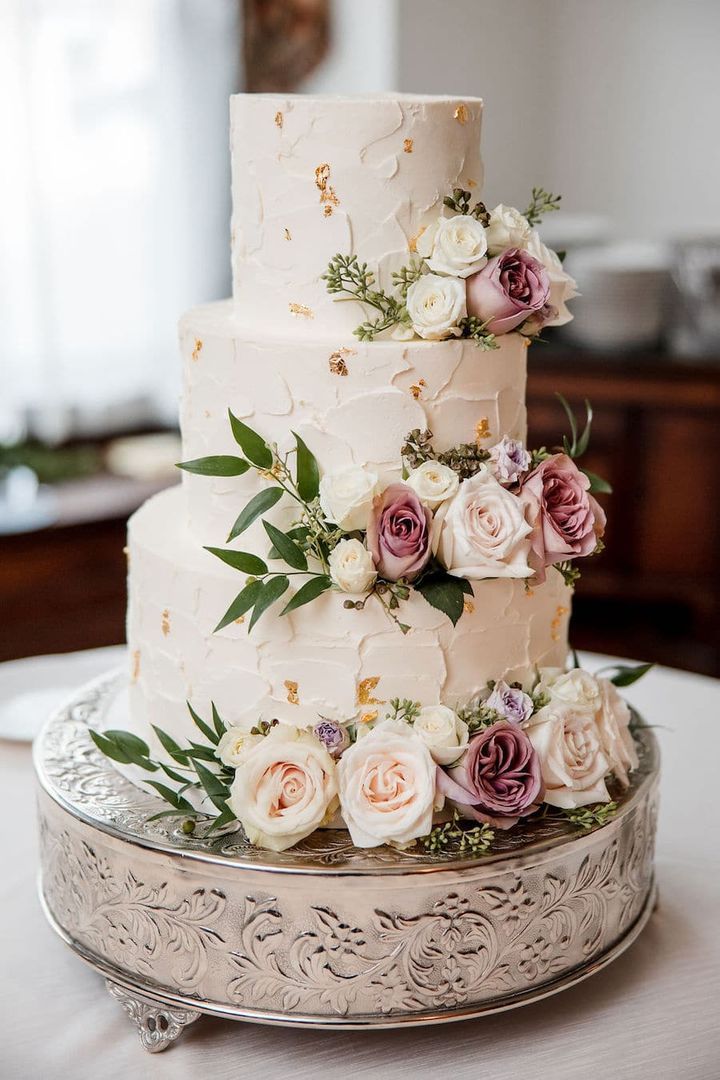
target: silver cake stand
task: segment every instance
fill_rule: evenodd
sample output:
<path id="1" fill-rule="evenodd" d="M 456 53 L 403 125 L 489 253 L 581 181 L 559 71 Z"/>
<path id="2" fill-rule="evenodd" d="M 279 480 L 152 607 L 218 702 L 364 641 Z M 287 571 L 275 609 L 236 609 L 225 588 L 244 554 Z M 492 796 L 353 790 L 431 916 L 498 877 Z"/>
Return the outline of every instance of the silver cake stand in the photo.
<path id="1" fill-rule="evenodd" d="M 174 819 L 148 820 L 165 805 L 124 778 L 95 748 L 88 734 L 124 692 L 124 676 L 114 673 L 86 686 L 48 723 L 35 746 L 41 842 L 40 898 L 51 926 L 78 955 L 105 978 L 107 987 L 136 1024 L 145 1049 L 163 1050 L 200 1014 L 265 1023 L 328 1028 L 392 1027 L 450 1021 L 513 1008 L 565 989 L 603 968 L 632 943 L 646 923 L 654 905 L 653 852 L 657 800 L 658 754 L 653 735 L 645 729 L 640 738 L 641 765 L 610 824 L 584 835 L 564 821 L 548 819 L 497 837 L 492 855 L 466 860 L 421 851 L 356 850 L 343 831 L 321 831 L 293 850 L 278 854 L 252 849 L 239 831 L 205 839 L 200 828 L 188 837 Z"/>

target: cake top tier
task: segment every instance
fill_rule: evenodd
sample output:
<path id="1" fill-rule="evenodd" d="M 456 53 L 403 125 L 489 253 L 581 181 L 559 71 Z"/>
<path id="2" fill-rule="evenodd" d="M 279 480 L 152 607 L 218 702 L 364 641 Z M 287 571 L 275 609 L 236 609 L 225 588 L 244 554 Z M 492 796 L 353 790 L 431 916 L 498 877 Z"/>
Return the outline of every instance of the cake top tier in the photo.
<path id="1" fill-rule="evenodd" d="M 385 280 L 408 259 L 423 228 L 438 215 L 443 198 L 459 186 L 479 194 L 483 178 L 479 151 L 482 104 L 481 99 L 406 95 L 350 97 L 257 94 L 231 97 L 231 141 L 233 184 L 233 219 L 232 234 L 234 295 L 241 318 L 279 333 L 317 337 L 350 335 L 358 320 L 358 305 L 334 302 L 321 277 L 334 254 L 356 254 Z"/>

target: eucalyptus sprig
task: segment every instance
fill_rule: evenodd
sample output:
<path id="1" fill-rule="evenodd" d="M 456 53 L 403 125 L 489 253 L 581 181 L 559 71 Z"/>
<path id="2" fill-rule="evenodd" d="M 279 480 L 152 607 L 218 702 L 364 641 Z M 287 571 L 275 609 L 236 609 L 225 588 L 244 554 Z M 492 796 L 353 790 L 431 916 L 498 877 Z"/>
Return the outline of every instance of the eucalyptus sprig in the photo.
<path id="1" fill-rule="evenodd" d="M 487 331 L 487 323 L 474 316 L 467 316 L 458 323 L 461 333 L 461 337 L 473 340 L 481 350 L 486 351 L 495 350 L 499 348 L 499 344 L 494 333 Z"/>
<path id="2" fill-rule="evenodd" d="M 394 698 L 389 701 L 389 708 L 386 714 L 386 719 L 399 720 L 411 725 L 419 715 L 421 710 L 421 703 L 407 699 Z"/>
<path id="3" fill-rule="evenodd" d="M 480 698 L 476 697 L 457 710 L 458 717 L 467 724 L 469 733 L 473 734 L 491 726 L 501 718 L 499 714 L 491 708 Z"/>
<path id="4" fill-rule="evenodd" d="M 461 480 L 469 479 L 477 473 L 490 456 L 488 451 L 483 449 L 476 443 L 463 443 L 442 452 L 436 452 L 432 445 L 432 432 L 427 430 L 414 429 L 405 436 L 401 451 L 401 455 L 405 463 L 412 469 L 429 460 L 435 460 L 454 470 Z"/>
<path id="5" fill-rule="evenodd" d="M 589 445 L 593 416 L 592 407 L 587 397 L 584 401 L 586 413 L 585 423 L 581 433 L 574 412 L 566 398 L 559 392 L 555 394 L 560 402 L 568 419 L 570 430 L 570 437 L 563 435 L 562 446 L 565 453 L 575 461 L 584 455 Z M 612 487 L 608 482 L 598 475 L 580 467 L 590 482 L 589 490 L 593 493 L 612 493 Z"/>
<path id="6" fill-rule="evenodd" d="M 404 279 L 399 283 L 404 290 L 401 301 L 382 290 L 375 287 L 375 276 L 368 268 L 367 263 L 359 263 L 357 256 L 337 254 L 330 261 L 327 271 L 321 278 L 326 281 L 327 291 L 332 294 L 343 293 L 348 297 L 374 308 L 380 313 L 377 318 L 362 323 L 353 333 L 362 341 L 370 341 L 384 331 L 398 324 L 410 326 L 409 317 L 404 302 L 411 280 Z M 406 268 L 409 275 L 414 273 L 414 269 Z"/>
<path id="7" fill-rule="evenodd" d="M 533 227 L 540 223 L 546 214 L 559 210 L 562 196 L 553 194 L 540 187 L 533 187 L 529 204 L 524 212 L 524 216 L 528 222 Z"/>
<path id="8" fill-rule="evenodd" d="M 581 571 L 569 560 L 565 560 L 558 563 L 554 564 L 555 569 L 560 573 L 565 583 L 569 588 L 573 588 L 581 578 Z"/>
<path id="9" fill-rule="evenodd" d="M 425 271 L 423 262 L 414 261 L 391 274 L 393 283 L 398 290 L 403 301 L 406 301 L 409 287 L 422 277 Z"/>
<path id="10" fill-rule="evenodd" d="M 611 801 L 606 803 L 574 808 L 563 809 L 562 812 L 565 818 L 578 828 L 587 831 L 603 826 L 617 813 L 617 804 Z"/>
<path id="11" fill-rule="evenodd" d="M 474 826 L 466 826 L 461 823 L 458 812 L 454 810 L 452 820 L 436 826 L 422 840 L 423 845 L 429 853 L 437 854 L 458 855 L 466 854 L 473 855 L 484 855 L 490 850 L 494 837 L 494 830 L 485 823 Z"/>
<path id="12" fill-rule="evenodd" d="M 471 216 L 476 218 L 486 229 L 490 222 L 490 215 L 484 203 L 478 200 L 474 206 L 471 206 L 472 196 L 470 192 L 459 187 L 454 189 L 451 196 L 446 196 L 443 200 L 444 206 L 458 214 Z"/>

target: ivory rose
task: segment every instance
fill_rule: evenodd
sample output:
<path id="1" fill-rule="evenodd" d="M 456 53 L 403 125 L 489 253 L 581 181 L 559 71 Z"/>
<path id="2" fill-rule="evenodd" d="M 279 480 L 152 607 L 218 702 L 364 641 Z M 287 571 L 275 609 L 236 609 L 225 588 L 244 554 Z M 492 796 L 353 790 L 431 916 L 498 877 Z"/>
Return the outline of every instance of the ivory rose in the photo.
<path id="1" fill-rule="evenodd" d="M 377 489 L 378 477 L 376 473 L 361 466 L 353 465 L 333 473 L 327 473 L 321 478 L 319 488 L 320 504 L 325 517 L 346 532 L 365 529 L 372 502 Z"/>
<path id="2" fill-rule="evenodd" d="M 601 699 L 601 690 L 598 681 L 588 672 L 580 668 L 574 668 L 566 672 L 559 669 L 540 669 L 540 689 L 550 694 L 552 700 L 561 702 L 590 710 L 594 716 L 600 707 Z"/>
<path id="3" fill-rule="evenodd" d="M 589 492 L 590 482 L 567 454 L 555 454 L 542 461 L 523 481 L 519 497 L 524 508 L 526 517 L 532 528 L 530 562 L 539 582 L 545 581 L 545 567 L 570 558 L 589 555 L 594 551 L 604 532 L 606 520 L 603 510 Z"/>
<path id="4" fill-rule="evenodd" d="M 384 720 L 346 750 L 338 765 L 341 811 L 355 846 L 368 848 L 390 843 L 404 846 L 429 833 L 432 823 L 437 768 L 426 745 L 407 723 L 395 720 Z"/>
<path id="5" fill-rule="evenodd" d="M 510 248 L 526 248 L 532 231 L 527 220 L 516 208 L 499 204 L 490 213 L 490 220 L 486 230 L 487 245 L 489 254 L 496 255 Z"/>
<path id="6" fill-rule="evenodd" d="M 324 823 L 336 809 L 338 790 L 335 763 L 322 743 L 312 734 L 287 725 L 278 725 L 272 729 L 241 763 L 236 771 L 228 804 L 245 831 L 251 844 L 281 852 L 297 843 Z"/>
<path id="7" fill-rule="evenodd" d="M 216 751 L 216 755 L 223 764 L 231 768 L 237 768 L 254 748 L 263 739 L 262 735 L 251 733 L 251 723 L 244 725 L 235 725 L 228 728 L 220 739 Z"/>
<path id="8" fill-rule="evenodd" d="M 520 248 L 512 248 L 489 260 L 484 268 L 467 279 L 467 310 L 469 315 L 477 317 L 487 326 L 487 330 L 496 335 L 502 335 L 515 329 L 533 314 L 542 310 L 548 300 L 550 284 L 547 272 L 542 264 Z"/>
<path id="9" fill-rule="evenodd" d="M 464 278 L 480 269 L 486 263 L 487 241 L 484 226 L 475 217 L 468 215 L 457 215 L 449 218 L 442 218 L 434 225 L 425 230 L 417 242 L 417 251 L 425 260 L 429 269 L 436 273 Z"/>
<path id="10" fill-rule="evenodd" d="M 419 575 L 430 560 L 430 530 L 432 517 L 429 509 L 423 506 L 415 492 L 405 484 L 398 483 L 389 486 L 374 502 L 368 525 L 367 542 L 379 574 L 388 581 L 397 581 L 403 578 L 411 581 Z"/>
<path id="11" fill-rule="evenodd" d="M 429 340 L 441 340 L 451 336 L 459 336 L 460 330 L 458 323 L 467 315 L 465 281 L 452 277 L 445 277 L 434 274 L 427 274 L 422 276 L 410 286 L 407 292 L 406 306 L 414 331 L 422 338 Z"/>
<path id="12" fill-rule="evenodd" d="M 536 230 L 532 229 L 525 246 L 528 252 L 544 266 L 549 278 L 550 286 L 548 303 L 552 310 L 544 325 L 555 326 L 562 326 L 573 318 L 566 306 L 568 301 L 577 296 L 577 285 L 574 279 L 564 270 L 563 265 L 556 252 L 545 245 L 540 238 Z"/>
<path id="13" fill-rule="evenodd" d="M 610 764 L 603 750 L 599 728 L 594 714 L 588 708 L 558 701 L 551 702 L 532 716 L 524 728 L 540 759 L 545 787 L 544 801 L 551 805 L 563 808 L 576 808 L 593 803 L 610 801 L 604 778 L 610 770 Z"/>
<path id="14" fill-rule="evenodd" d="M 613 684 L 607 679 L 601 678 L 597 680 L 600 691 L 600 707 L 598 715 L 598 724 L 602 748 L 616 778 L 627 788 L 629 782 L 628 773 L 638 767 L 639 762 L 633 738 L 629 728 L 631 717 L 630 709 Z"/>
<path id="15" fill-rule="evenodd" d="M 407 485 L 415 491 L 422 503 L 430 508 L 434 509 L 457 492 L 459 485 L 459 479 L 457 473 L 448 466 L 436 461 L 430 460 L 424 462 L 410 473 L 406 481 Z"/>
<path id="16" fill-rule="evenodd" d="M 475 476 L 463 482 L 454 498 L 440 507 L 436 514 L 433 529 L 433 549 L 441 562 L 451 575 L 475 579 L 504 577 L 515 578 L 528 577 L 533 573 L 528 563 L 530 526 L 526 522 L 518 498 L 504 489 L 486 467 L 482 467 Z"/>
<path id="17" fill-rule="evenodd" d="M 449 765 L 456 761 L 467 748 L 468 742 L 468 725 L 451 709 L 445 705 L 423 706 L 414 721 L 413 730 L 427 746 L 435 762 L 440 765 Z"/>
<path id="18" fill-rule="evenodd" d="M 365 593 L 371 589 L 377 576 L 372 556 L 360 541 L 354 538 L 341 540 L 330 554 L 328 561 L 331 579 L 342 591 L 350 593 Z"/>

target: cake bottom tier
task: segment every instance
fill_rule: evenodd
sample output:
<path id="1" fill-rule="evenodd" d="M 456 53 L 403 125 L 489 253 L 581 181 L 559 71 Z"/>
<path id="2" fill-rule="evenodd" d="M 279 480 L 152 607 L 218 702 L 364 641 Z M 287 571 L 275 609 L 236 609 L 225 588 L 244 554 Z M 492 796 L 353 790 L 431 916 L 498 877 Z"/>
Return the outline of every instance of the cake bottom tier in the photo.
<path id="1" fill-rule="evenodd" d="M 409 698 L 427 705 L 441 702 L 453 707 L 466 703 L 492 679 L 529 681 L 536 667 L 564 665 L 567 654 L 567 629 L 572 593 L 554 570 L 543 586 L 528 590 L 523 581 L 497 580 L 478 582 L 457 627 L 416 593 L 402 607 L 402 619 L 413 628 L 404 636 L 374 599 L 361 611 L 344 609 L 342 593 L 330 593 L 288 615 L 280 617 L 281 604 L 265 613 L 250 633 L 243 619 L 214 634 L 213 629 L 244 584 L 244 577 L 206 552 L 186 530 L 182 492 L 176 487 L 154 497 L 135 514 L 129 524 L 129 605 L 127 630 L 131 664 L 130 715 L 132 729 L 160 750 L 150 725 L 156 724 L 179 740 L 197 735 L 185 704 L 188 700 L 201 715 L 207 714 L 213 701 L 226 722 L 278 718 L 300 725 L 314 724 L 320 716 L 340 720 L 372 721 L 392 697 Z"/>

